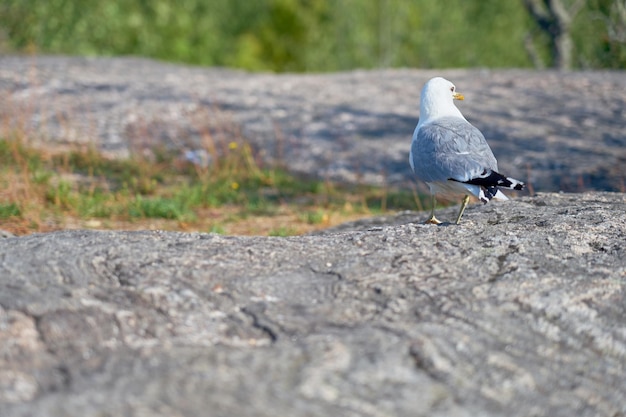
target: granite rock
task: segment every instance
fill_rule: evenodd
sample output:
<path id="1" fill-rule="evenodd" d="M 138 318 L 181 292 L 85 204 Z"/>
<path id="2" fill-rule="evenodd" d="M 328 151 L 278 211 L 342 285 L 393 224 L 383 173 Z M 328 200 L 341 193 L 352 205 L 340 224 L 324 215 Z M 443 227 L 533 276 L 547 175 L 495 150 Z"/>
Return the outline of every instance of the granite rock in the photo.
<path id="1" fill-rule="evenodd" d="M 468 207 L 462 224 L 424 225 L 425 213 L 410 213 L 354 224 L 318 236 L 280 237 L 231 237 L 200 233 L 96 231 L 66 231 L 0 239 L 0 415 L 5 417 L 48 416 L 469 416 L 626 416 L 626 196 L 615 193 L 580 194 L 548 194 Z M 438 212 L 440 219 L 454 219 L 454 207 Z"/>

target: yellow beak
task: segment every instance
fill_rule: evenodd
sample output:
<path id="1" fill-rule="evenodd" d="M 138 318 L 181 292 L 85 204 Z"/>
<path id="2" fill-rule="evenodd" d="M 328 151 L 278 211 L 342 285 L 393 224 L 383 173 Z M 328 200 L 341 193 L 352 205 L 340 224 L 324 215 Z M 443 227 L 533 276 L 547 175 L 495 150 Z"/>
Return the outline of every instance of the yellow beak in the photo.
<path id="1" fill-rule="evenodd" d="M 460 100 L 464 100 L 464 96 L 462 94 L 458 93 L 453 93 L 453 99 Z"/>

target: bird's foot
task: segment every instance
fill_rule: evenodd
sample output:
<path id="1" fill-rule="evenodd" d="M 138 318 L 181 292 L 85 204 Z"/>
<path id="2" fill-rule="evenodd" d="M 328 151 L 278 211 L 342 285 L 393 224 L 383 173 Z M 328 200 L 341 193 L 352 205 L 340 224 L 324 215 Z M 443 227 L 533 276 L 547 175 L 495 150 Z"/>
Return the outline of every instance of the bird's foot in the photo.
<path id="1" fill-rule="evenodd" d="M 429 219 L 425 221 L 425 224 L 433 224 L 437 225 L 442 223 L 443 222 L 439 221 L 434 215 L 429 218 Z"/>

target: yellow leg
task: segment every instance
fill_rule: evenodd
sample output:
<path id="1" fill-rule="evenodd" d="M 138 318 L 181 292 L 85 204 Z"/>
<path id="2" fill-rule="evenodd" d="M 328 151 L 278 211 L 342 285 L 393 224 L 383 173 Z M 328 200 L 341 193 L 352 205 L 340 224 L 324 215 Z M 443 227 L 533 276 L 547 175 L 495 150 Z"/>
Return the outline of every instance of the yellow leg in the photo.
<path id="1" fill-rule="evenodd" d="M 431 215 L 429 219 L 424 223 L 429 224 L 442 224 L 440 223 L 442 222 L 437 219 L 436 219 L 434 211 L 435 211 L 436 201 L 435 195 L 433 193 L 432 197 L 431 206 Z"/>
<path id="2" fill-rule="evenodd" d="M 460 224 L 461 218 L 468 203 L 470 198 L 469 195 L 466 195 L 463 200 L 462 203 L 458 216 L 456 220 L 456 225 Z"/>

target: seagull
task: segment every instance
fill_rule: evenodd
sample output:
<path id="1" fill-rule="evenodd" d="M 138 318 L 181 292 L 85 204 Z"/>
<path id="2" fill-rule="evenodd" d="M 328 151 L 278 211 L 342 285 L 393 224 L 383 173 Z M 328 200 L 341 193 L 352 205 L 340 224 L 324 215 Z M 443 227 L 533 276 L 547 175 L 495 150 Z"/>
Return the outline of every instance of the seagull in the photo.
<path id="1" fill-rule="evenodd" d="M 420 105 L 420 118 L 413 135 L 409 158 L 410 165 L 417 178 L 425 182 L 429 187 L 432 198 L 431 216 L 425 223 L 436 224 L 442 223 L 435 217 L 436 194 L 443 193 L 465 194 L 455 224 L 459 224 L 471 194 L 485 204 L 493 198 L 504 200 L 509 200 L 498 188 L 522 190 L 525 184 L 520 181 L 503 175 L 498 172 L 497 162 L 482 133 L 465 119 L 460 111 L 454 104 L 453 100 L 463 100 L 464 96 L 457 92 L 453 83 L 441 77 L 435 77 L 426 82 L 421 92 Z"/>

